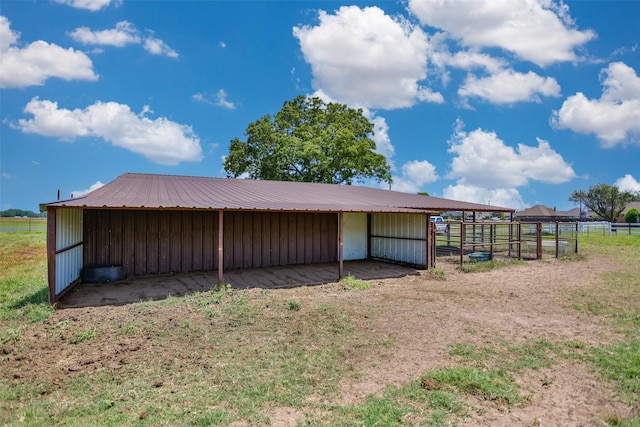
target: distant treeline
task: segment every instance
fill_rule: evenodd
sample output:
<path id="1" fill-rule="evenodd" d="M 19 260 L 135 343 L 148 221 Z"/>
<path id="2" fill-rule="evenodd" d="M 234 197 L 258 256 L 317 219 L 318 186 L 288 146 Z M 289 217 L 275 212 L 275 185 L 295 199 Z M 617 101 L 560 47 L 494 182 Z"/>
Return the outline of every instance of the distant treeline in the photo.
<path id="1" fill-rule="evenodd" d="M 0 217 L 29 217 L 31 218 L 46 217 L 46 212 L 40 213 L 33 212 L 33 211 L 17 209 L 7 209 L 9 210 L 0 211 Z"/>

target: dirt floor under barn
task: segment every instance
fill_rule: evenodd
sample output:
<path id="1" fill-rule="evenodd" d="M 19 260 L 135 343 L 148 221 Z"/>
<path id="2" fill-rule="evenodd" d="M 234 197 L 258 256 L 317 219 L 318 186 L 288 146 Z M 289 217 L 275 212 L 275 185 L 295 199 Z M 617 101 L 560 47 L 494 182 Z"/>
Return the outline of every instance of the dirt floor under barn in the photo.
<path id="1" fill-rule="evenodd" d="M 353 316 L 353 325 L 359 333 L 392 343 L 375 351 L 351 349 L 351 362 L 360 375 L 343 379 L 339 392 L 333 398 L 339 405 L 362 402 L 370 395 L 383 392 L 387 386 L 401 386 L 419 377 L 427 370 L 460 363 L 460 357 L 451 354 L 452 345 L 463 342 L 480 347 L 507 342 L 516 344 L 544 340 L 552 343 L 579 342 L 589 346 L 601 346 L 616 338 L 611 326 L 599 318 L 580 313 L 571 307 L 570 295 L 597 285 L 602 273 L 615 268 L 613 261 L 594 256 L 587 259 L 570 261 L 553 259 L 533 261 L 479 273 L 461 273 L 455 263 L 439 262 L 437 267 L 444 272 L 443 276 L 423 271 L 409 270 L 407 275 L 370 280 L 370 289 L 346 293 L 340 283 L 311 286 L 244 290 L 249 301 L 264 299 L 269 305 L 285 307 L 288 301 L 299 301 L 301 313 L 329 303 L 352 307 L 366 307 L 364 316 Z M 87 345 L 72 345 L 47 339 L 61 323 L 70 324 L 77 332 L 92 327 L 99 331 L 109 331 L 115 323 L 126 324 L 141 315 L 128 304 L 59 309 L 43 324 L 33 325 L 23 331 L 21 343 L 4 356 L 0 380 L 13 384 L 33 378 L 47 378 L 52 384 L 61 383 L 68 377 L 117 368 L 121 363 L 145 365 L 165 363 L 168 358 L 181 358 L 184 334 L 164 335 L 170 342 L 157 343 L 149 336 L 126 336 L 126 343 L 115 351 L 114 336 L 98 332 Z M 452 421 L 458 425 L 510 426 L 514 425 L 571 426 L 603 425 L 602 418 L 606 416 L 628 416 L 632 409 L 618 399 L 610 385 L 601 381 L 584 365 L 561 359 L 549 367 L 525 371 L 515 376 L 524 393 L 530 397 L 526 403 L 509 408 L 487 405 L 484 413 Z M 144 315 L 159 328 L 169 328 L 176 323 L 195 325 L 208 321 L 199 310 L 184 310 L 184 306 L 167 304 L 155 307 Z M 294 425 L 305 422 L 304 414 L 296 408 L 270 408 L 271 425 Z M 293 317 L 291 310 L 281 310 L 282 316 Z M 193 362 L 185 358 L 184 365 L 189 366 Z"/>

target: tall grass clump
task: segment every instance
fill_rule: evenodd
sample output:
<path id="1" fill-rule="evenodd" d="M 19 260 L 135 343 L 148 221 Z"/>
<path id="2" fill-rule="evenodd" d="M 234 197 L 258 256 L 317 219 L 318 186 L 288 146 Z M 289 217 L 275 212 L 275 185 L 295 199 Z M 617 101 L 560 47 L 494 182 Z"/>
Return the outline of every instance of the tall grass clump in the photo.
<path id="1" fill-rule="evenodd" d="M 11 232 L 0 232 L 0 320 L 25 319 L 29 322 L 37 322 L 47 318 L 52 314 L 53 309 L 48 302 L 48 292 L 46 276 L 47 269 L 46 254 L 46 232 L 42 231 L 31 232 L 13 231 Z"/>

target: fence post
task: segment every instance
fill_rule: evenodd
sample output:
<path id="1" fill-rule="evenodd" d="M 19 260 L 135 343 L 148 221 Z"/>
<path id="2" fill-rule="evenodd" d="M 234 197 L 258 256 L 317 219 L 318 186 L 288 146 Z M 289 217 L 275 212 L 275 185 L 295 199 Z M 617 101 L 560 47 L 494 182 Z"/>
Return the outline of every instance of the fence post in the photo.
<path id="1" fill-rule="evenodd" d="M 542 224 L 543 223 L 539 222 L 536 225 L 536 259 L 541 259 L 542 257 Z"/>
<path id="2" fill-rule="evenodd" d="M 559 254 L 559 223 L 557 220 L 555 226 L 556 227 L 555 232 L 555 257 L 558 258 Z"/>

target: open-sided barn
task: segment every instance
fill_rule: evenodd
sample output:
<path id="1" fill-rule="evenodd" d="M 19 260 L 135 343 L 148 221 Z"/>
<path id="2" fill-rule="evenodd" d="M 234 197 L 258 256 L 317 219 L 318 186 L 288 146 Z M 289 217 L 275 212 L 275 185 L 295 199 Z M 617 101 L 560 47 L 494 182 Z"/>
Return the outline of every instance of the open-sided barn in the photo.
<path id="1" fill-rule="evenodd" d="M 49 294 L 52 302 L 61 298 L 72 286 L 80 281 L 83 270 L 100 267 L 119 266 L 126 275 L 141 275 L 172 272 L 217 271 L 219 283 L 223 281 L 224 270 L 231 269 L 336 262 L 338 266 L 337 278 L 343 275 L 343 260 L 374 259 L 410 264 L 423 268 L 433 267 L 435 258 L 430 237 L 430 215 L 442 211 L 512 211 L 510 209 L 359 186 L 126 173 L 100 188 L 82 197 L 42 204 L 40 209 L 48 211 L 47 239 Z"/>

